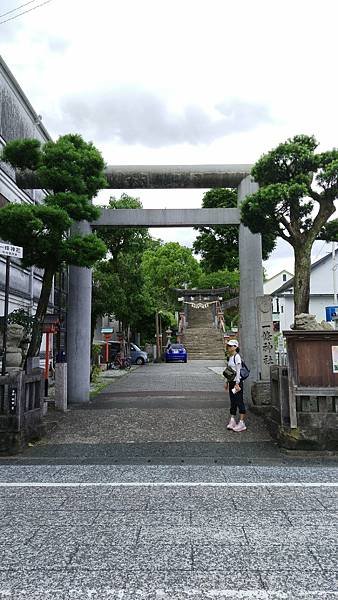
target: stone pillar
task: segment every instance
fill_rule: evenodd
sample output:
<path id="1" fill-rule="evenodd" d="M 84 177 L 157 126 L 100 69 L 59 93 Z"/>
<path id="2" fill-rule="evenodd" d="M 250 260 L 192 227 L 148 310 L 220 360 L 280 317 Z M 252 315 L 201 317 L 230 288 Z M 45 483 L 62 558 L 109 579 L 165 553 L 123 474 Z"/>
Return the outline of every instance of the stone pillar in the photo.
<path id="1" fill-rule="evenodd" d="M 69 271 L 69 295 L 67 325 L 68 329 L 67 334 L 67 353 L 68 375 L 68 403 L 80 403 L 89 401 L 90 381 L 90 357 L 91 313 L 92 275 L 92 269 L 70 266 Z M 91 232 L 90 226 L 87 222 L 83 221 L 72 226 L 72 233 L 86 234 Z"/>
<path id="2" fill-rule="evenodd" d="M 263 283 L 261 234 L 254 234 L 244 225 L 240 224 L 239 231 L 239 252 L 240 286 L 239 306 L 240 310 L 240 321 L 239 332 L 241 353 L 251 370 L 249 379 L 247 381 L 246 390 L 250 389 L 253 382 L 258 380 L 261 369 L 261 361 L 260 357 L 256 302 L 257 297 L 263 295 Z M 240 184 L 238 188 L 238 204 L 239 206 L 246 196 L 251 194 L 257 191 L 258 186 L 249 175 Z M 246 393 L 246 400 L 250 400 L 250 393 Z"/>
<path id="3" fill-rule="evenodd" d="M 272 297 L 267 295 L 257 297 L 257 318 L 258 326 L 259 356 L 260 370 L 258 374 L 259 378 L 252 387 L 251 391 L 251 395 L 253 403 L 257 408 L 260 413 L 264 413 L 271 405 L 270 367 L 275 363 L 275 357 L 273 335 L 272 306 Z"/>
<path id="4" fill-rule="evenodd" d="M 270 382 L 270 368 L 275 362 L 275 356 L 273 334 L 274 336 L 272 314 L 272 298 L 268 295 L 257 297 L 257 313 L 259 333 L 260 358 L 261 362 L 261 370 L 258 377 L 262 380 L 266 380 Z"/>
<path id="5" fill-rule="evenodd" d="M 55 408 L 64 412 L 68 411 L 67 410 L 67 363 L 56 363 L 55 368 Z"/>

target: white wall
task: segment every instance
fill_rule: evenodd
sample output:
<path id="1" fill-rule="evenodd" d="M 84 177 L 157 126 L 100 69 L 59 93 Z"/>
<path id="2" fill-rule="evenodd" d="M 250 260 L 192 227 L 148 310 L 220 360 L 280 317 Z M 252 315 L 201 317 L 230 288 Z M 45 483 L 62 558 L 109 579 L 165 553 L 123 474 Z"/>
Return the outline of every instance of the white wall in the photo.
<path id="1" fill-rule="evenodd" d="M 313 268 L 311 273 L 310 292 L 313 294 L 325 294 L 332 295 L 329 305 L 333 305 L 333 279 L 332 262 L 331 255 L 328 255 L 327 260 L 322 263 L 317 267 Z M 338 283 L 337 273 L 335 273 L 336 281 Z"/>
<path id="2" fill-rule="evenodd" d="M 285 283 L 291 278 L 292 278 L 292 274 L 288 271 L 284 270 L 268 280 L 263 283 L 264 294 L 271 294 Z M 283 278 L 284 274 L 286 277 L 286 279 Z"/>
<path id="3" fill-rule="evenodd" d="M 284 296 L 280 298 L 280 330 L 283 331 L 290 330 L 291 325 L 294 321 L 294 299 L 292 294 L 288 296 Z M 316 321 L 320 322 L 325 319 L 325 307 L 331 305 L 332 305 L 332 296 L 328 295 L 326 296 L 313 296 L 310 298 L 309 309 L 309 313 L 315 315 Z"/>

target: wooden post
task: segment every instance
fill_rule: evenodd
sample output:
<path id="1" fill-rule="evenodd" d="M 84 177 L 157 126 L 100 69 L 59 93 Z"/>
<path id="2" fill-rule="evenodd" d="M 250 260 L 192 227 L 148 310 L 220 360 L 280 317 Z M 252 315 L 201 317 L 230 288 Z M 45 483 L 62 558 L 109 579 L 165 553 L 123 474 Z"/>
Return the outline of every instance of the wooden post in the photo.
<path id="1" fill-rule="evenodd" d="M 48 395 L 48 388 L 49 368 L 49 337 L 50 333 L 48 331 L 46 334 L 46 342 L 45 361 L 45 370 L 44 374 L 45 382 L 45 397 L 49 396 Z"/>
<path id="2" fill-rule="evenodd" d="M 6 256 L 6 267 L 5 290 L 4 316 L 3 342 L 3 346 L 2 367 L 2 375 L 4 376 L 6 373 L 6 366 L 7 344 L 8 317 L 9 293 L 9 288 L 10 266 L 10 256 Z"/>
<path id="3" fill-rule="evenodd" d="M 287 338 L 287 347 L 289 367 L 288 368 L 288 378 L 289 400 L 289 406 L 290 428 L 295 429 L 298 427 L 296 402 L 295 387 L 298 380 L 297 373 L 297 358 L 295 344 L 291 343 L 293 342 Z"/>
<path id="4" fill-rule="evenodd" d="M 17 419 L 17 426 L 19 433 L 24 426 L 24 417 L 26 398 L 26 389 L 24 381 L 25 375 L 23 371 L 19 372 L 15 377 L 17 384 L 17 409 L 16 407 L 17 415 L 16 413 Z"/>

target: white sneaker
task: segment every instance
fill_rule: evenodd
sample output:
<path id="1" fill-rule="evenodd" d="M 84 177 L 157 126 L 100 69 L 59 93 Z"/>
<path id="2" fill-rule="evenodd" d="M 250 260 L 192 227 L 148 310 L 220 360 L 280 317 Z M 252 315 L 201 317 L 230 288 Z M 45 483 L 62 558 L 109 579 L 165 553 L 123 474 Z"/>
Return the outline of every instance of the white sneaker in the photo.
<path id="1" fill-rule="evenodd" d="M 236 432 L 241 432 L 246 430 L 247 429 L 244 421 L 240 420 L 237 425 L 236 425 L 231 429 Z"/>
<path id="2" fill-rule="evenodd" d="M 231 417 L 228 424 L 227 425 L 227 429 L 230 430 L 234 430 L 234 429 L 236 425 L 236 421 L 234 417 Z"/>

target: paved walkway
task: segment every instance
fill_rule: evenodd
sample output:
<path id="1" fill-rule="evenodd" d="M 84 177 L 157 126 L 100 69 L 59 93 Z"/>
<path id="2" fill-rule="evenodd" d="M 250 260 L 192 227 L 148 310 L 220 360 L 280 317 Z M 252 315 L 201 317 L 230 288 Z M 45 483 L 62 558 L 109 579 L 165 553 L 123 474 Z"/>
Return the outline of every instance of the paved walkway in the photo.
<path id="1" fill-rule="evenodd" d="M 95 461 L 124 463 L 129 462 L 223 462 L 230 464 L 249 463 L 253 461 L 281 460 L 280 452 L 267 431 L 262 419 L 250 413 L 247 420 L 248 429 L 245 433 L 237 434 L 226 429 L 229 411 L 229 399 L 224 390 L 224 379 L 219 375 L 222 361 L 191 361 L 186 364 L 152 364 L 143 366 L 127 374 L 122 378 L 115 379 L 89 405 L 72 407 L 66 415 L 51 413 L 48 418 L 51 427 L 47 437 L 24 452 L 21 460 L 62 460 L 70 462 Z"/>

